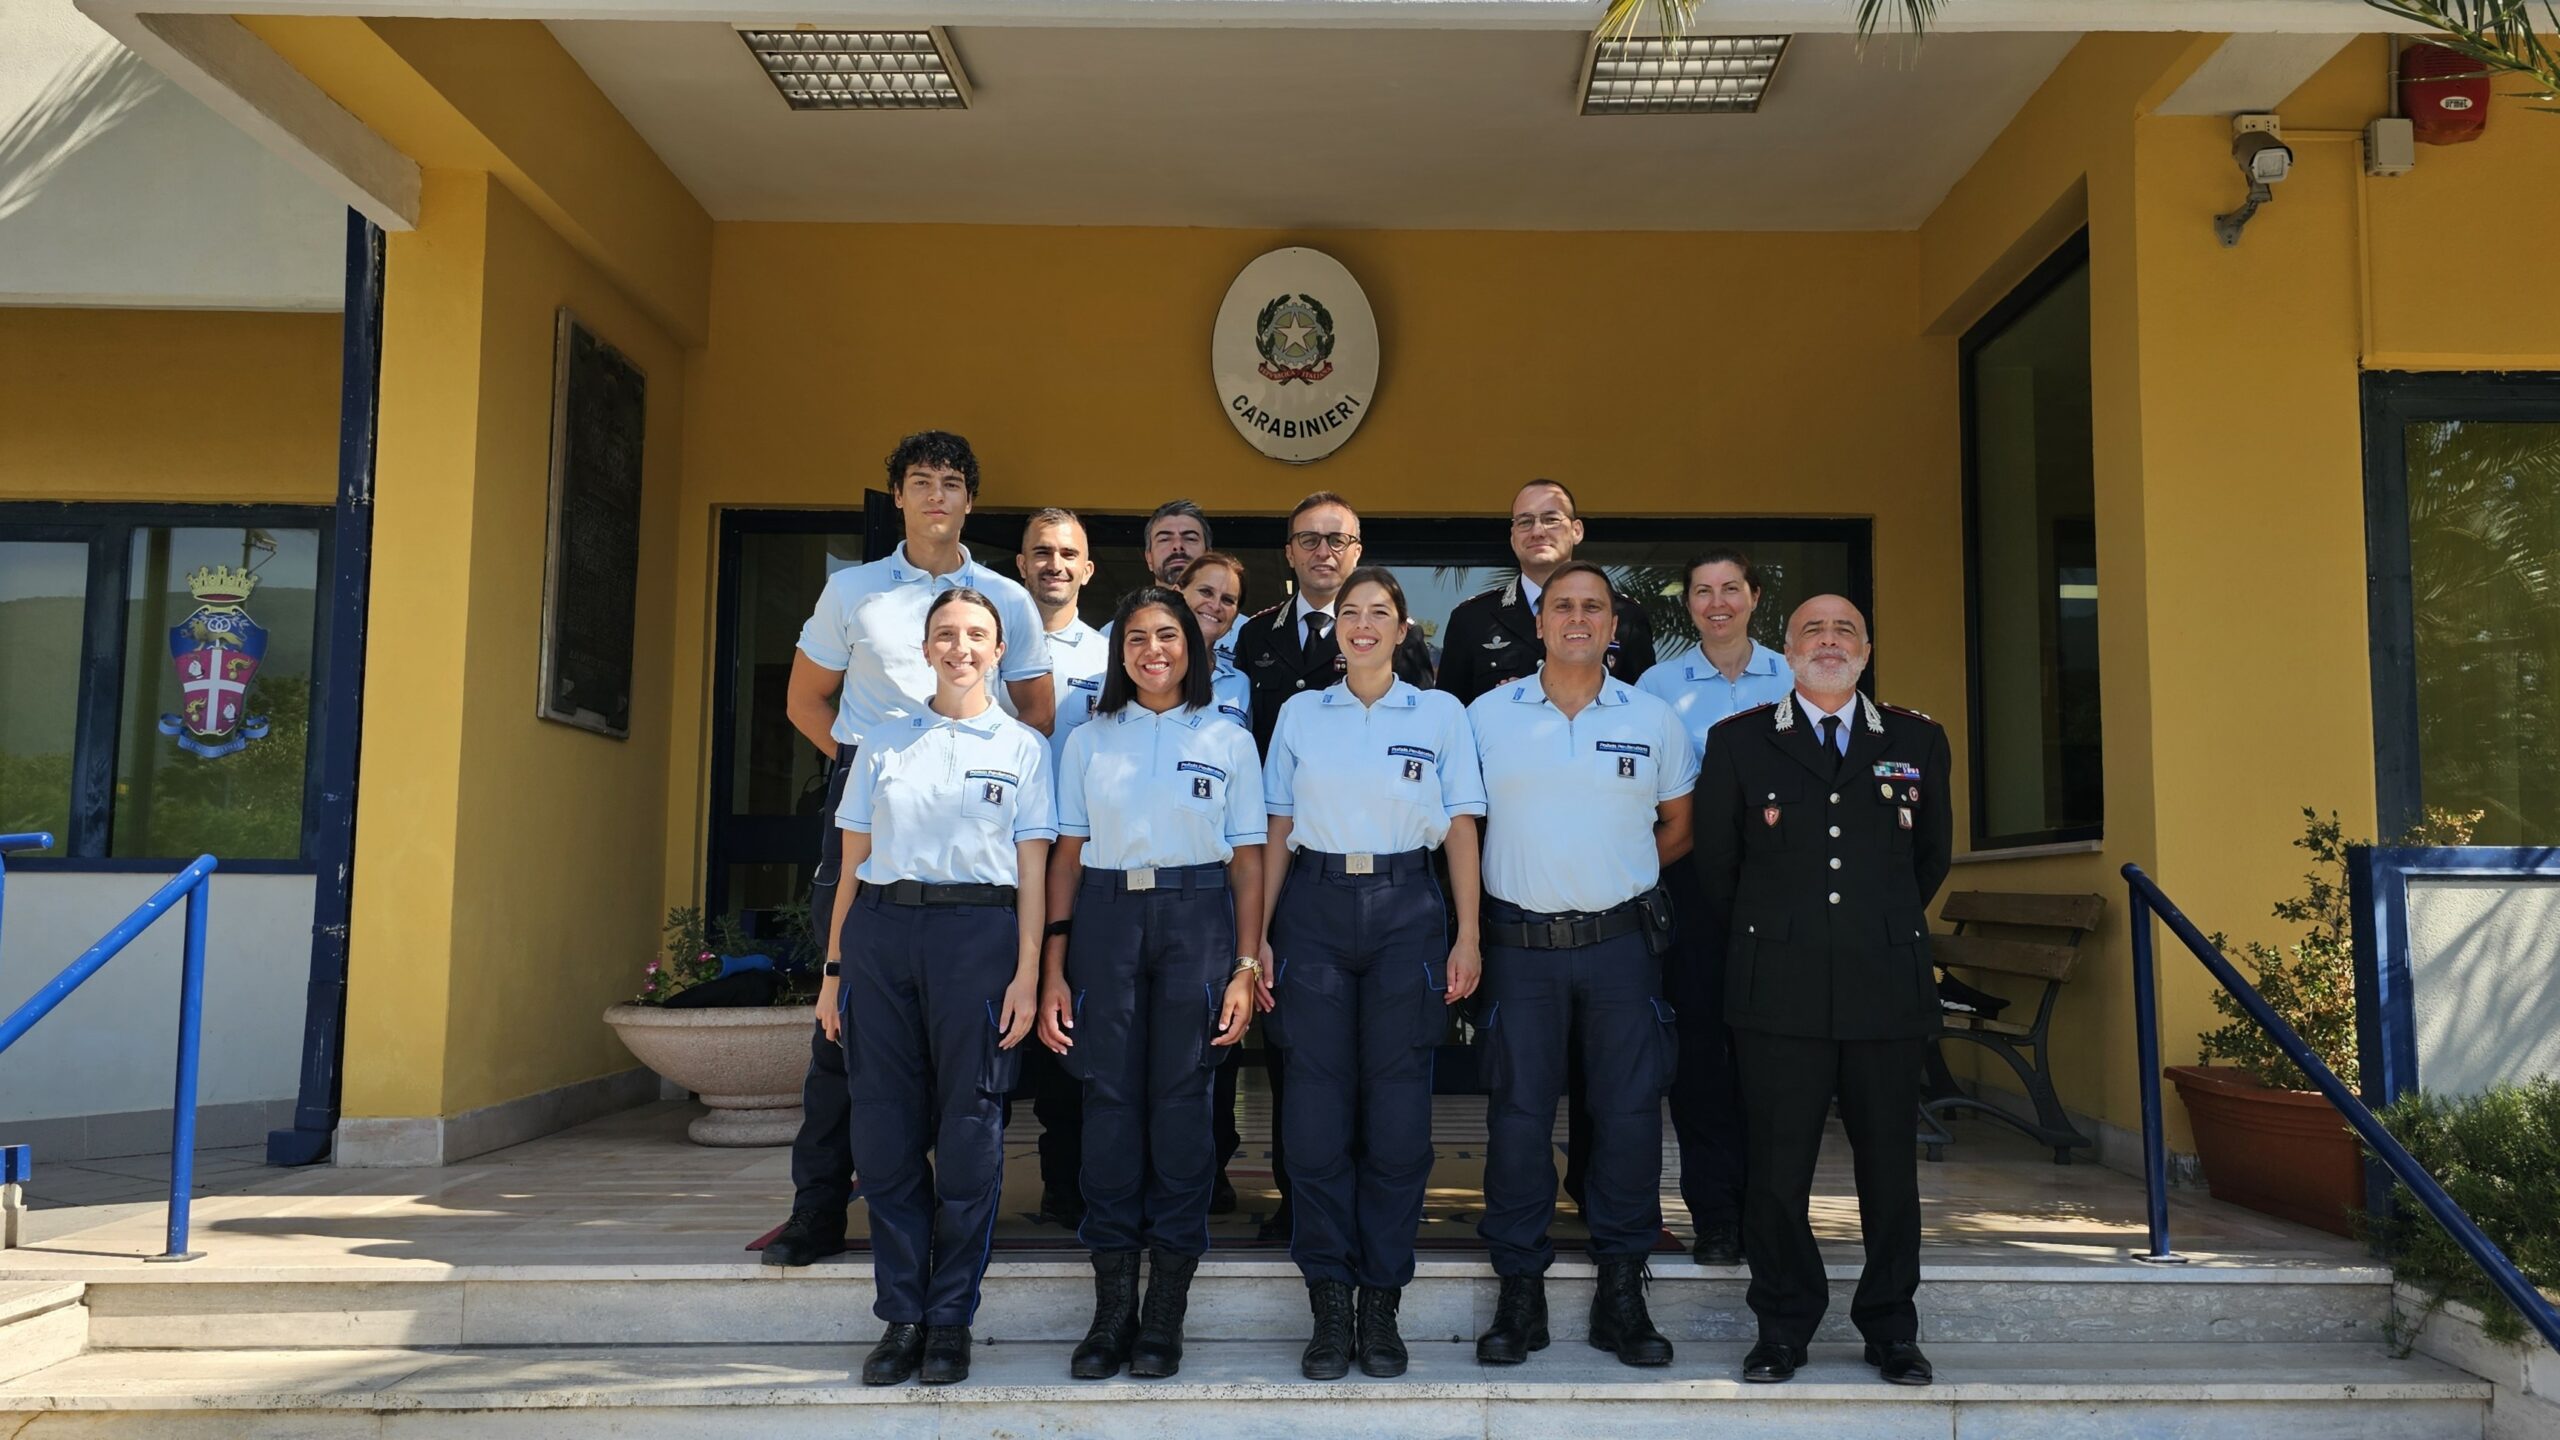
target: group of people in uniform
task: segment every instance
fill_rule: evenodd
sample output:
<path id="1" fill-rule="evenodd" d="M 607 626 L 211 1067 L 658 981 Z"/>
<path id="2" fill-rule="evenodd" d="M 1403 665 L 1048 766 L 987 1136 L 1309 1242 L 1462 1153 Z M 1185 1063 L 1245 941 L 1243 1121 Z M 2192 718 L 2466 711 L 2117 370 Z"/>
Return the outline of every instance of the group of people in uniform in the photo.
<path id="1" fill-rule="evenodd" d="M 1241 621 L 1248 571 L 1188 500 L 1160 506 L 1144 534 L 1150 576 L 1097 632 L 1077 616 L 1094 564 L 1081 522 L 1062 509 L 1029 518 L 1012 580 L 974 561 L 958 539 L 980 481 L 966 440 L 930 431 L 903 440 L 886 466 L 906 538 L 890 557 L 833 574 L 801 635 L 788 695 L 793 724 L 830 756 L 829 825 L 814 901 L 827 946 L 790 1219 L 766 1246 L 768 1263 L 801 1264 L 842 1249 L 854 1174 L 868 1204 L 881 1338 L 861 1366 L 866 1384 L 963 1380 L 999 1203 L 1006 1105 L 1020 1086 L 1041 1119 L 1042 1218 L 1074 1224 L 1093 1261 L 1095 1306 L 1071 1374 L 1172 1376 L 1211 1214 L 1235 1209 L 1234 1049 L 1258 1018 L 1266 1029 L 1280 1203 L 1262 1234 L 1286 1239 L 1310 1295 L 1309 1379 L 1404 1373 L 1398 1318 L 1432 1168 L 1432 1065 L 1453 1005 L 1471 1004 L 1488 1126 L 1481 1228 L 1501 1290 L 1476 1358 L 1508 1366 L 1547 1346 L 1557 1106 L 1569 1102 L 1565 1191 L 1587 1222 L 1596 1270 L 1589 1343 L 1639 1367 L 1672 1361 L 1643 1293 L 1660 1226 L 1661 1130 L 1667 1095 L 1699 1264 L 1747 1263 L 1758 1333 L 1742 1378 L 1775 1383 L 1795 1373 L 1829 1298 L 1808 1199 L 1827 1116 L 1836 1102 L 1853 1148 L 1867 1260 L 1850 1315 L 1886 1381 L 1930 1383 L 1916 1335 L 1919 1223 L 1912 1126 L 1926 1041 L 1939 1021 L 1922 911 L 1948 870 L 1948 742 L 1936 724 L 1857 690 L 1871 647 L 1864 616 L 1836 595 L 1804 600 L 1787 620 L 1783 655 L 1750 636 L 1762 586 L 1748 556 L 1715 549 L 1688 566 L 1683 596 L 1699 641 L 1658 664 L 1644 611 L 1573 552 L 1585 530 L 1566 485 L 1532 480 L 1510 507 L 1517 579 L 1455 608 L 1435 660 L 1391 571 L 1364 565 L 1357 512 L 1329 491 L 1302 500 L 1287 524 L 1290 599 Z"/>

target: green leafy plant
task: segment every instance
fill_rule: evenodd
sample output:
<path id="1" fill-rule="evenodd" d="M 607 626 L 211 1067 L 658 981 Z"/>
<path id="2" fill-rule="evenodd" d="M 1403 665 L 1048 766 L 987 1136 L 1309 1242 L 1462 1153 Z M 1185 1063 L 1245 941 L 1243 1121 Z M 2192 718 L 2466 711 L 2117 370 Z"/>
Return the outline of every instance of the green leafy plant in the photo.
<path id="1" fill-rule="evenodd" d="M 683 990 L 718 977 L 721 972 L 721 957 L 713 945 L 712 935 L 698 906 L 671 907 L 662 930 L 661 953 L 651 958 L 644 969 L 644 983 L 633 1003 L 659 1005 Z"/>
<path id="2" fill-rule="evenodd" d="M 2560 1171 L 2560 1082 L 2546 1078 L 2451 1099 L 2420 1092 L 2403 1097 L 2380 1117 L 2388 1130 L 2533 1284 L 2548 1290 L 2560 1285 Z M 2368 1218 L 2370 1228 L 2392 1255 L 2396 1276 L 2428 1293 L 2430 1313 L 2450 1299 L 2479 1308 L 2487 1335 L 2510 1343 L 2525 1337 L 2524 1320 L 2406 1188 L 2395 1184 L 2391 1214 Z"/>
<path id="3" fill-rule="evenodd" d="M 660 952 L 649 960 L 643 971 L 643 985 L 633 1003 L 657 1005 L 688 988 L 720 977 L 724 958 L 760 953 L 771 956 L 786 977 L 775 998 L 775 1004 L 803 1003 L 815 993 L 815 983 L 806 978 L 819 954 L 804 901 L 781 908 L 773 934 L 751 936 L 736 915 L 707 920 L 698 906 L 671 907 L 663 926 Z"/>
<path id="4" fill-rule="evenodd" d="M 2303 894 L 2276 903 L 2275 918 L 2309 927 L 2302 939 L 2281 950 L 2254 940 L 2238 948 L 2238 958 L 2264 999 L 2351 1091 L 2359 1086 L 2355 973 L 2347 864 L 2349 842 L 2334 811 L 2326 819 L 2305 806 L 2305 834 L 2291 843 L 2311 856 L 2317 868 L 2306 874 Z M 2236 1066 L 2270 1089 L 2310 1089 L 2310 1081 L 2229 994 L 2216 989 L 2212 1004 L 2230 1022 L 2199 1036 L 2201 1057 Z M 2466 843 L 2481 816 L 2476 812 L 2458 815 L 2431 808 L 2398 844 L 2446 847 Z M 2218 932 L 2208 939 L 2227 955 L 2235 948 Z"/>

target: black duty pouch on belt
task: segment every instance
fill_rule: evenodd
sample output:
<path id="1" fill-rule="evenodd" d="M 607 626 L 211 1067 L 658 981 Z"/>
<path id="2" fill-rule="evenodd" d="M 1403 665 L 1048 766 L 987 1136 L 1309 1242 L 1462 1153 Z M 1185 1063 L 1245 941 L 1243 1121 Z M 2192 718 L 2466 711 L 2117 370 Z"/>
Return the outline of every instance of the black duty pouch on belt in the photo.
<path id="1" fill-rule="evenodd" d="M 1665 955 L 1672 949 L 1673 925 L 1673 910 L 1667 891 L 1659 885 L 1637 896 L 1634 903 L 1638 906 L 1643 923 L 1642 929 L 1648 953 L 1657 959 Z"/>

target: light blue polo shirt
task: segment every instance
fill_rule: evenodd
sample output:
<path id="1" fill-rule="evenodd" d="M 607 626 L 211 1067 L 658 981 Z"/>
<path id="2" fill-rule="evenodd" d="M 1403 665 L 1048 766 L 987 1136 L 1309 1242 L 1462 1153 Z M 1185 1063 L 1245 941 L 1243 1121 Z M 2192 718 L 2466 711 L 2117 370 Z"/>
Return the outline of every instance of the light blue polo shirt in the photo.
<path id="1" fill-rule="evenodd" d="M 1292 817 L 1289 848 L 1336 854 L 1392 854 L 1440 846 L 1455 816 L 1485 814 L 1487 806 L 1474 735 L 1464 708 L 1454 696 L 1397 680 L 1374 705 L 1365 704 L 1341 681 L 1322 691 L 1294 694 L 1281 706 L 1264 763 L 1264 795 L 1268 812 Z"/>
<path id="2" fill-rule="evenodd" d="M 1231 651 L 1219 651 L 1212 686 L 1214 707 L 1220 715 L 1246 730 L 1250 734 L 1252 725 L 1250 683 L 1247 677 L 1233 662 Z"/>
<path id="3" fill-rule="evenodd" d="M 984 592 L 996 605 L 1006 644 L 998 678 L 1010 683 L 1051 673 L 1052 663 L 1037 607 L 1019 583 L 974 562 L 963 547 L 961 565 L 950 574 L 935 577 L 909 564 L 903 541 L 890 557 L 841 570 L 829 578 L 798 640 L 798 649 L 816 664 L 844 674 L 832 736 L 839 742 L 857 744 L 884 719 L 923 711 L 936 690 L 933 673 L 923 654 L 926 613 L 937 593 L 966 586 Z"/>
<path id="4" fill-rule="evenodd" d="M 1091 717 L 1109 661 L 1108 645 L 1101 632 L 1076 618 L 1063 628 L 1046 634 L 1055 696 L 1055 714 L 1050 735 L 1053 757 L 1062 752 L 1067 733 Z M 1008 694 L 998 694 L 999 702 L 1009 715 L 1016 713 Z"/>
<path id="5" fill-rule="evenodd" d="M 1019 884 L 1018 841 L 1057 838 L 1047 738 L 989 705 L 975 717 L 954 720 L 929 710 L 875 723 L 861 748 L 836 816 L 842 828 L 872 834 L 872 851 L 856 871 L 858 879 L 878 884 L 907 879 L 939 884 Z"/>
<path id="6" fill-rule="evenodd" d="M 1057 812 L 1061 836 L 1086 838 L 1081 863 L 1096 870 L 1186 866 L 1229 861 L 1236 846 L 1262 843 L 1268 838 L 1260 765 L 1250 731 L 1221 720 L 1213 708 L 1178 709 L 1159 715 L 1133 700 L 1116 713 L 1098 716 L 1072 733 L 1059 765 Z"/>
<path id="7" fill-rule="evenodd" d="M 1728 680 L 1696 645 L 1647 669 L 1637 681 L 1637 688 L 1669 703 L 1681 719 L 1696 751 L 1702 754 L 1708 731 L 1718 722 L 1744 710 L 1785 699 L 1793 691 L 1793 672 L 1782 654 L 1754 640 L 1750 657 L 1740 678 Z"/>
<path id="8" fill-rule="evenodd" d="M 1532 912 L 1600 911 L 1619 905 L 1653 887 L 1661 870 L 1653 837 L 1656 805 L 1692 792 L 1699 760 L 1678 715 L 1663 700 L 1608 677 L 1593 702 L 1570 720 L 1547 698 L 1538 673 L 1485 692 L 1468 708 L 1482 765 L 1488 808 L 1482 875 L 1487 893 Z"/>

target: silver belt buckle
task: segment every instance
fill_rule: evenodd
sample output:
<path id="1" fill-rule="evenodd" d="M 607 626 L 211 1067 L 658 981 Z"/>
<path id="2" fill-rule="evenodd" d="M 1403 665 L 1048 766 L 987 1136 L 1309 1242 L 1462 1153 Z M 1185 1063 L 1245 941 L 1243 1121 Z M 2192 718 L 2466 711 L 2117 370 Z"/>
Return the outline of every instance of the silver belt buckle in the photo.
<path id="1" fill-rule="evenodd" d="M 1345 873 L 1349 875 L 1370 875 L 1375 873 L 1375 855 L 1368 853 L 1355 853 L 1345 855 Z"/>
<path id="2" fill-rule="evenodd" d="M 1156 888 L 1156 870 L 1151 868 L 1134 868 L 1126 872 L 1125 889 L 1132 892 L 1150 891 Z"/>

